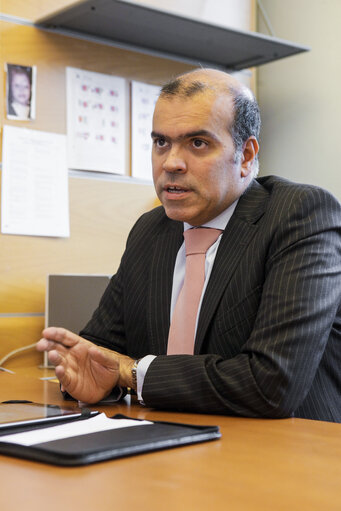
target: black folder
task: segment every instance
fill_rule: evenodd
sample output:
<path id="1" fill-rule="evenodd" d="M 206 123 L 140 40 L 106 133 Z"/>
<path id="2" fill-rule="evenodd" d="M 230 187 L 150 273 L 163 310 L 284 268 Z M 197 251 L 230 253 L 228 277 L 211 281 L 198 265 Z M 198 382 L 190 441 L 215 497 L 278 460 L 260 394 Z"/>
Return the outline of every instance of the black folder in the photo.
<path id="1" fill-rule="evenodd" d="M 217 439 L 221 437 L 219 426 L 203 426 L 170 422 L 154 421 L 149 424 L 122 428 L 86 434 L 26 446 L 2 441 L 0 435 L 0 454 L 8 455 L 61 466 L 79 466 L 127 456 L 176 447 Z M 111 419 L 127 419 L 139 421 L 122 415 L 114 415 Z"/>

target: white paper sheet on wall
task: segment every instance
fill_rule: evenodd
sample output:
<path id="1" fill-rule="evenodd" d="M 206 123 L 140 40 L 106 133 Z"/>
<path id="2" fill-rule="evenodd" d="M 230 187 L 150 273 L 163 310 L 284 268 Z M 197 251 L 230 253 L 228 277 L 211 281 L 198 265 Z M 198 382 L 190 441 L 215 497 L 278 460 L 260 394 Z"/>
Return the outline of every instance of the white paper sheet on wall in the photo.
<path id="1" fill-rule="evenodd" d="M 68 168 L 73 169 L 95 171 L 119 174 L 127 174 L 128 152 L 128 133 L 127 129 L 128 105 L 128 85 L 126 80 L 119 77 L 68 67 L 66 71 L 67 95 L 67 127 L 68 147 L 67 160 Z"/>
<path id="2" fill-rule="evenodd" d="M 3 159 L 1 197 L 1 232 L 5 234 L 68 237 L 70 233 L 69 224 L 68 175 L 66 163 L 66 139 L 65 135 L 44 132 L 9 126 L 4 126 L 3 135 Z"/>
<path id="3" fill-rule="evenodd" d="M 152 180 L 152 174 L 151 155 L 152 143 L 150 134 L 152 129 L 152 119 L 155 105 L 160 91 L 160 87 L 140 82 L 133 81 L 131 85 L 132 125 L 132 176 L 141 179 Z"/>

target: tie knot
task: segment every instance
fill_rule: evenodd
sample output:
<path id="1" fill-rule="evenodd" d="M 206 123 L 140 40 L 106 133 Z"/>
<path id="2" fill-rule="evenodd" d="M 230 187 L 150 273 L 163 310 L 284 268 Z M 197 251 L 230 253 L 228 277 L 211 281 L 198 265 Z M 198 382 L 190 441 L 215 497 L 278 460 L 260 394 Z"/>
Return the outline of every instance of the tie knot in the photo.
<path id="1" fill-rule="evenodd" d="M 208 228 L 192 228 L 194 229 L 189 229 L 184 232 L 185 244 L 186 252 L 186 256 L 194 254 L 205 254 L 211 245 L 213 245 L 223 231 L 218 229 Z"/>

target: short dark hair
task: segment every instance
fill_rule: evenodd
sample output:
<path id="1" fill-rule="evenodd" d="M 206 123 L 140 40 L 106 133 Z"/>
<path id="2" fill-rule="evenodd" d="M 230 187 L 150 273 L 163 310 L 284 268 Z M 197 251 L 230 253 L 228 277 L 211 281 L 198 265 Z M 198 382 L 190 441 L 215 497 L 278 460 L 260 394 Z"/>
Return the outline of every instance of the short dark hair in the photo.
<path id="1" fill-rule="evenodd" d="M 250 136 L 254 136 L 258 141 L 260 134 L 261 120 L 259 107 L 257 101 L 251 92 L 246 93 L 230 87 L 222 88 L 220 84 L 217 89 L 198 80 L 188 81 L 183 78 L 190 73 L 186 74 L 172 80 L 163 85 L 160 94 L 160 98 L 171 98 L 177 96 L 184 98 L 188 98 L 198 93 L 209 90 L 217 92 L 225 91 L 233 97 L 233 107 L 234 117 L 232 123 L 227 126 L 233 140 L 237 155 L 241 153 L 244 144 Z M 256 174 L 258 170 L 258 154 L 255 160 Z"/>
<path id="2" fill-rule="evenodd" d="M 250 136 L 254 136 L 259 141 L 261 123 L 260 110 L 257 102 L 253 95 L 249 94 L 241 93 L 239 91 L 231 90 L 233 100 L 234 118 L 229 129 L 237 151 L 241 151 L 244 144 Z"/>
<path id="3" fill-rule="evenodd" d="M 192 81 L 188 84 L 185 84 L 181 78 L 177 78 L 170 81 L 163 85 L 162 89 L 161 87 L 160 97 L 168 97 L 177 96 L 186 97 L 190 97 L 194 95 L 199 92 L 201 92 L 209 88 L 207 85 L 197 80 Z"/>

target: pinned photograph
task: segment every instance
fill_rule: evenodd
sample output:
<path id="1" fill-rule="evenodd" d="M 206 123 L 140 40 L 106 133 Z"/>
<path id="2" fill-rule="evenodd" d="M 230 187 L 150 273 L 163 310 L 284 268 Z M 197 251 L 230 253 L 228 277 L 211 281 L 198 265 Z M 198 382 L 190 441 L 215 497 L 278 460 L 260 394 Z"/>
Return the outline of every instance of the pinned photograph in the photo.
<path id="1" fill-rule="evenodd" d="M 14 120 L 31 120 L 35 119 L 35 93 L 36 71 L 36 67 L 25 66 L 12 64 L 6 64 L 7 78 L 7 102 L 7 118 Z"/>

